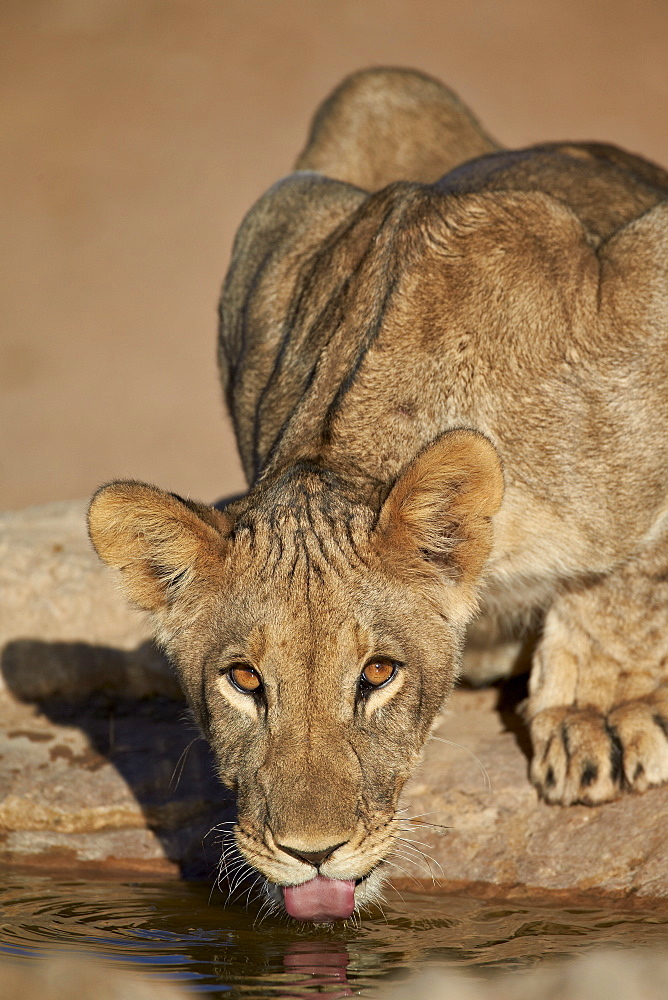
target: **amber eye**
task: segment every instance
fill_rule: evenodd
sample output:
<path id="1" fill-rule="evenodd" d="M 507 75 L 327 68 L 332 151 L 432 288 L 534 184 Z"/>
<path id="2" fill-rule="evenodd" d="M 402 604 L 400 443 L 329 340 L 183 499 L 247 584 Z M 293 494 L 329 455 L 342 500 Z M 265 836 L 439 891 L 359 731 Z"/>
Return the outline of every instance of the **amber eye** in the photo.
<path id="1" fill-rule="evenodd" d="M 258 694 L 262 689 L 262 681 L 260 675 L 254 668 L 247 664 L 239 663 L 231 666 L 228 671 L 227 675 L 231 684 L 243 693 L 252 694 Z"/>
<path id="2" fill-rule="evenodd" d="M 377 658 L 367 663 L 362 672 L 360 680 L 360 686 L 363 693 L 384 686 L 396 675 L 397 665 L 394 661 L 384 658 Z"/>

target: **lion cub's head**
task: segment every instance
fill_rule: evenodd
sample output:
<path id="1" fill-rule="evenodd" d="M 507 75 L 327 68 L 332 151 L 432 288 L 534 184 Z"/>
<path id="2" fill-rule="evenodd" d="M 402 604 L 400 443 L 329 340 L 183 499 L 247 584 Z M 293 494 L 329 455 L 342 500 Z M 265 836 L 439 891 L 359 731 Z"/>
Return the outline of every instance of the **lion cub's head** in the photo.
<path id="1" fill-rule="evenodd" d="M 397 833 L 396 805 L 401 788 L 419 756 L 433 719 L 455 678 L 465 626 L 475 606 L 475 582 L 491 549 L 491 518 L 501 501 L 502 479 L 496 452 L 484 437 L 466 430 L 446 433 L 411 463 L 377 511 L 343 477 L 305 460 L 263 479 L 246 497 L 222 513 L 136 482 L 120 482 L 101 488 L 90 503 L 89 524 L 92 541 L 103 561 L 121 570 L 127 596 L 154 615 L 157 635 L 175 664 L 192 709 L 215 752 L 222 781 L 238 792 L 237 845 L 247 860 L 281 891 L 288 912 L 305 920 L 349 917 L 355 905 L 369 900 L 379 880 L 377 869 Z"/>

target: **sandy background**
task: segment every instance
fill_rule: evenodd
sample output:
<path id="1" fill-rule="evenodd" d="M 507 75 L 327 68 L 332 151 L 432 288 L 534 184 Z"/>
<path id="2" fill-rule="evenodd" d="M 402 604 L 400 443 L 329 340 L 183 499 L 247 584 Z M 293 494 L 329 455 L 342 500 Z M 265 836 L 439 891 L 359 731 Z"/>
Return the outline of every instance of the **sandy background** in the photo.
<path id="1" fill-rule="evenodd" d="M 0 364 L 0 509 L 87 495 L 101 482 L 121 475 L 143 479 L 207 500 L 241 487 L 243 479 L 220 398 L 215 367 L 216 301 L 235 228 L 255 197 L 292 166 L 316 104 L 347 72 L 368 64 L 396 64 L 420 67 L 455 87 L 496 137 L 512 146 L 550 138 L 608 139 L 668 164 L 668 2 L 660 0 L 314 0 L 3 0 L 0 15 L 0 117 L 2 214 Z"/>

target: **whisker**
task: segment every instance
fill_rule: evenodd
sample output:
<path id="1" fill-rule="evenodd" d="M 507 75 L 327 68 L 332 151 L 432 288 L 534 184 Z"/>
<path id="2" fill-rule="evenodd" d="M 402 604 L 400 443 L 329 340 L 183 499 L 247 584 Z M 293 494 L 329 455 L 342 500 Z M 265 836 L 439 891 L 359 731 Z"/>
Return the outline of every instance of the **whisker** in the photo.
<path id="1" fill-rule="evenodd" d="M 251 883 L 247 890 L 246 897 L 246 901 L 245 905 L 247 909 L 250 904 L 250 899 L 252 891 L 256 888 L 258 880 L 256 877 Z"/>
<path id="2" fill-rule="evenodd" d="M 414 847 L 413 851 L 426 862 L 431 878 L 434 879 L 434 875 L 431 866 L 434 865 L 439 870 L 441 875 L 445 878 L 445 874 L 441 865 L 434 857 Z M 411 863 L 417 863 L 413 858 Z M 405 859 L 409 861 L 409 858 Z"/>
<path id="3" fill-rule="evenodd" d="M 255 872 L 238 850 L 235 841 L 231 839 L 229 845 L 223 848 L 218 867 L 217 882 L 219 889 L 223 892 L 223 883 L 227 882 L 227 893 L 226 904 L 235 901 L 237 889 L 243 890 L 244 882 L 247 876 Z M 249 890 L 254 886 L 257 876 L 250 885 Z M 229 859 L 227 853 L 228 849 L 230 854 Z"/>
<path id="4" fill-rule="evenodd" d="M 420 883 L 416 877 L 412 875 L 405 869 L 395 861 L 389 857 L 385 859 L 387 864 L 391 864 L 404 874 L 404 875 L 412 880 L 419 887 Z"/>
<path id="5" fill-rule="evenodd" d="M 267 895 L 263 891 L 266 885 L 266 881 L 263 876 L 260 875 L 253 884 L 252 889 L 255 893 L 249 899 L 249 904 L 261 900 L 264 895 L 265 902 L 268 898 Z"/>
<path id="6" fill-rule="evenodd" d="M 394 856 L 400 858 L 407 863 L 412 864 L 419 868 L 422 873 L 433 880 L 433 873 L 426 865 L 414 858 L 397 852 L 395 852 Z M 413 877 L 406 871 L 402 869 L 408 877 Z M 392 863 L 390 856 L 388 856 L 388 861 Z"/>
<path id="7" fill-rule="evenodd" d="M 431 811 L 426 811 L 422 813 L 413 815 L 412 817 L 409 817 L 409 821 L 418 821 L 424 816 L 433 815 L 440 810 L 429 810 Z M 399 811 L 404 812 L 408 811 L 409 806 Z"/>
<path id="8" fill-rule="evenodd" d="M 417 827 L 430 827 L 448 830 L 453 829 L 453 827 L 443 825 L 424 820 L 422 817 L 438 813 L 442 810 L 433 810 L 405 818 L 397 817 L 397 823 L 404 829 L 411 829 L 405 824 L 410 823 L 415 823 Z M 402 812 L 408 811 L 405 808 Z"/>
<path id="9" fill-rule="evenodd" d="M 387 884 L 389 888 L 393 890 L 399 897 L 404 907 L 407 907 L 406 900 L 397 888 L 393 885 L 390 880 Z"/>
<path id="10" fill-rule="evenodd" d="M 202 846 L 205 847 L 204 843 L 208 837 L 212 835 L 214 832 L 221 831 L 223 838 L 233 835 L 231 830 L 226 831 L 221 828 L 228 826 L 232 827 L 236 824 L 236 820 L 230 820 L 214 825 L 206 832 L 202 838 Z"/>
<path id="11" fill-rule="evenodd" d="M 440 868 L 437 861 L 423 852 L 415 849 L 412 855 L 408 854 L 403 855 L 404 859 L 408 862 L 417 866 L 427 874 L 433 883 L 435 880 L 432 864 Z M 443 873 L 441 868 L 441 875 Z"/>
<path id="12" fill-rule="evenodd" d="M 243 867 L 246 863 L 244 858 L 234 857 L 228 861 L 224 856 L 220 859 L 219 870 L 221 874 L 230 877 Z"/>
<path id="13" fill-rule="evenodd" d="M 200 735 L 194 737 L 182 752 L 175 766 L 170 780 L 169 787 L 171 793 L 176 791 L 186 763 L 188 753 L 193 744 L 199 740 L 204 738 Z"/>
<path id="14" fill-rule="evenodd" d="M 230 886 L 229 895 L 230 902 L 234 900 L 236 891 L 243 885 L 244 879 L 250 870 L 250 866 L 242 865 L 236 871 Z"/>
<path id="15" fill-rule="evenodd" d="M 424 852 L 419 849 L 420 848 L 412 847 L 407 841 L 403 840 L 401 842 L 403 846 L 402 849 L 408 852 L 409 850 L 412 855 L 416 855 L 425 860 L 432 858 Z M 405 855 L 406 859 L 409 860 L 409 855 Z"/>
<path id="16" fill-rule="evenodd" d="M 413 850 L 420 854 L 424 856 L 424 852 L 420 851 L 416 845 L 419 845 L 420 847 L 431 848 L 431 845 L 425 843 L 420 841 L 414 841 L 408 838 L 399 837 L 398 840 L 402 843 L 408 846 L 411 846 Z"/>
<path id="17" fill-rule="evenodd" d="M 410 831 L 418 830 L 422 827 L 429 827 L 438 830 L 443 830 L 447 831 L 455 829 L 454 827 L 441 824 L 430 823 L 422 820 L 418 820 L 415 826 L 409 826 L 403 825 L 401 830 Z"/>
<path id="18" fill-rule="evenodd" d="M 275 900 L 267 897 L 259 910 L 253 925 L 254 928 L 258 927 L 259 928 L 265 919 L 266 920 L 270 915 L 279 915 L 279 908 Z"/>
<path id="19" fill-rule="evenodd" d="M 476 763 L 483 775 L 485 791 L 488 795 L 491 791 L 491 780 L 488 772 L 484 765 L 473 751 L 466 747 L 453 741 L 448 740 L 439 736 L 431 735 L 429 738 L 461 750 L 470 755 Z"/>
<path id="20" fill-rule="evenodd" d="M 240 882 L 244 875 L 246 866 L 242 864 L 239 864 L 229 870 L 221 870 L 220 875 L 219 883 L 222 891 L 224 881 L 227 881 L 229 887 L 229 891 L 233 892 L 239 882 Z"/>
<path id="21" fill-rule="evenodd" d="M 221 857 L 220 864 L 221 870 L 227 872 L 236 871 L 239 867 L 243 867 L 247 863 L 244 858 L 237 855 L 231 855 L 229 860 L 224 853 Z"/>

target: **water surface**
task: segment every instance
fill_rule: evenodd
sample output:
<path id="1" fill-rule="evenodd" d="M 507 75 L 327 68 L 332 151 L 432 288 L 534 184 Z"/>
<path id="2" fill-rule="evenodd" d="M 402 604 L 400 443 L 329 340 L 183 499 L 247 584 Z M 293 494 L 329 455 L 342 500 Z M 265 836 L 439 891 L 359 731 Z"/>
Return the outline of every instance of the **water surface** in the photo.
<path id="1" fill-rule="evenodd" d="M 629 911 L 601 904 L 557 907 L 516 901 L 501 904 L 469 898 L 401 892 L 403 899 L 389 890 L 384 912 L 361 920 L 358 926 L 304 927 L 270 916 L 258 922 L 256 906 L 226 905 L 222 895 L 205 884 L 181 882 L 112 882 L 7 873 L 0 877 L 0 954 L 5 962 L 29 963 L 57 949 L 76 951 L 162 979 L 176 980 L 185 991 L 229 998 L 251 998 L 374 995 L 385 982 L 400 980 L 427 966 L 472 969 L 487 975 L 497 969 L 520 970 L 531 968 L 547 957 L 566 957 L 579 950 L 602 946 L 651 946 L 664 949 L 668 944 L 668 910 Z"/>

